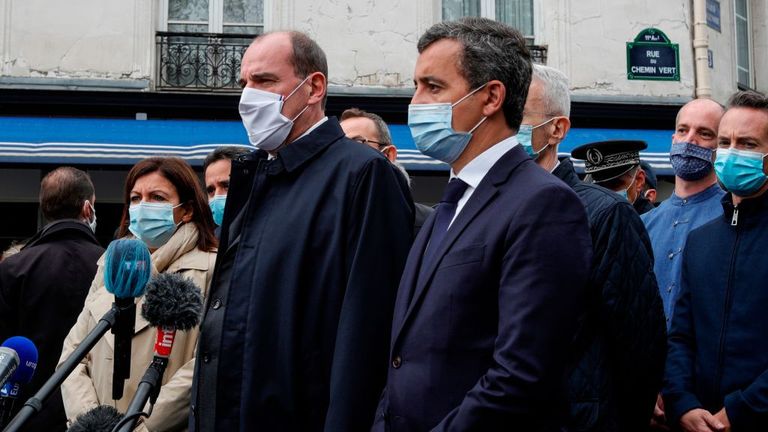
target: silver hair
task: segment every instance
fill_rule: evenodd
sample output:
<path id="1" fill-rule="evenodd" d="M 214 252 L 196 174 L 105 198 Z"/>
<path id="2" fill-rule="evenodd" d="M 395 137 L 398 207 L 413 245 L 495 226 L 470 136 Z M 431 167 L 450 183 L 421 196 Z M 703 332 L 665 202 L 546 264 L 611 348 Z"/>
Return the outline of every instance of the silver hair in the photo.
<path id="1" fill-rule="evenodd" d="M 538 64 L 534 64 L 533 69 L 533 79 L 541 81 L 543 85 L 543 98 L 547 115 L 560 115 L 570 117 L 570 112 L 571 104 L 568 78 L 560 71 L 554 68 Z"/>

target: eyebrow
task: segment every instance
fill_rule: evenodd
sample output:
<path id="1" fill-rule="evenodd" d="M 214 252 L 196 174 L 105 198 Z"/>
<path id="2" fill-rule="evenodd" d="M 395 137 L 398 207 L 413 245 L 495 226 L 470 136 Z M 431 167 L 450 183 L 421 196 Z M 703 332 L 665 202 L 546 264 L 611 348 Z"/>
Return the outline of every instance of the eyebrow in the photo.
<path id="1" fill-rule="evenodd" d="M 413 81 L 415 82 L 413 83 L 422 82 L 429 82 L 440 85 L 441 86 L 446 86 L 447 82 L 434 76 L 428 75 L 427 76 L 419 77 Z"/>

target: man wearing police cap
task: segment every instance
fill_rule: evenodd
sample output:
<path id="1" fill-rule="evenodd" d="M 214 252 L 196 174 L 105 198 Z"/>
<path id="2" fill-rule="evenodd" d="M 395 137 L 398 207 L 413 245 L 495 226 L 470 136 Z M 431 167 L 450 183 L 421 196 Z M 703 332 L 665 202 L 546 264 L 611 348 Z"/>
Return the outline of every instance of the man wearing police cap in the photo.
<path id="1" fill-rule="evenodd" d="M 585 172 L 591 181 L 617 193 L 627 199 L 630 203 L 634 203 L 638 196 L 637 189 L 632 187 L 636 183 L 638 174 L 641 170 L 639 152 L 647 148 L 647 144 L 643 141 L 627 140 L 612 140 L 586 144 L 573 149 L 572 158 L 585 160 Z"/>

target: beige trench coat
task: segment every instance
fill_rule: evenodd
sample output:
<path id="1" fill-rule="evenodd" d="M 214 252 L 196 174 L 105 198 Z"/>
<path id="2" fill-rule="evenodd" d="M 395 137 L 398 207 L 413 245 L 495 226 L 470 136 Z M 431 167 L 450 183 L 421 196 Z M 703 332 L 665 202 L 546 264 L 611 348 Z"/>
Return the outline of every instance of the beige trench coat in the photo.
<path id="1" fill-rule="evenodd" d="M 138 300 L 134 334 L 131 350 L 131 378 L 125 381 L 124 396 L 115 402 L 112 398 L 112 384 L 114 337 L 109 331 L 94 347 L 62 385 L 61 390 L 67 418 L 71 422 L 79 415 L 101 404 L 114 406 L 121 414 L 125 412 L 146 369 L 153 357 L 156 332 L 140 314 L 143 297 Z M 196 344 L 199 330 L 197 328 L 187 332 L 177 332 L 159 396 L 150 417 L 136 430 L 163 431 L 173 431 L 186 430 L 189 408 Z M 196 248 L 197 230 L 194 224 L 187 223 L 181 226 L 167 243 L 152 254 L 153 273 L 162 272 L 177 272 L 192 280 L 200 288 L 206 298 L 212 275 L 216 256 L 216 252 L 203 252 Z M 111 307 L 114 297 L 106 291 L 103 280 L 103 269 L 104 255 L 98 261 L 99 266 L 85 303 L 84 308 L 64 342 L 62 355 L 59 364 L 66 359 Z"/>

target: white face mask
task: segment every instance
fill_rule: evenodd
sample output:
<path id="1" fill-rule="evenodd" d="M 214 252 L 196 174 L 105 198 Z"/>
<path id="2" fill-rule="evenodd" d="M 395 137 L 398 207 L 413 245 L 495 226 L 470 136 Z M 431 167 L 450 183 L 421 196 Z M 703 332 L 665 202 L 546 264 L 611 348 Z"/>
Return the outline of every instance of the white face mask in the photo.
<path id="1" fill-rule="evenodd" d="M 97 224 L 96 214 L 94 206 L 89 202 L 91 201 L 86 201 L 90 207 L 93 215 L 93 217 L 92 221 L 89 221 L 88 224 L 91 229 L 95 235 Z"/>
<path id="2" fill-rule="evenodd" d="M 282 95 L 247 87 L 243 89 L 239 105 L 239 111 L 245 128 L 248 134 L 250 143 L 260 149 L 267 151 L 274 151 L 282 145 L 293 127 L 293 122 L 307 110 L 307 106 L 291 120 L 282 114 L 283 103 L 294 94 L 309 78 L 309 75 L 284 99 Z"/>

